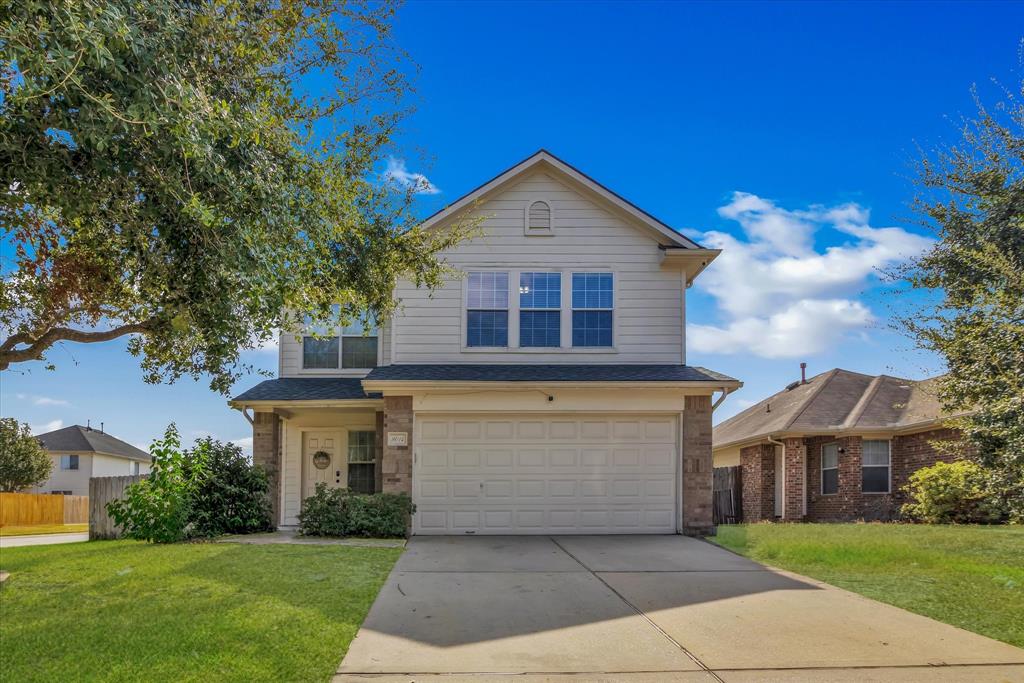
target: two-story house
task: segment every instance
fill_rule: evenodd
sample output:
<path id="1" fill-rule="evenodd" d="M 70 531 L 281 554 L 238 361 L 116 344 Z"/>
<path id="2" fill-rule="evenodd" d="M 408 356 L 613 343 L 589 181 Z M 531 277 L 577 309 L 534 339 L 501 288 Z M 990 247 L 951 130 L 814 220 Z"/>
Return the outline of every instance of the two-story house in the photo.
<path id="1" fill-rule="evenodd" d="M 480 233 L 443 255 L 459 273 L 433 293 L 401 282 L 395 291 L 401 310 L 376 330 L 344 329 L 337 337 L 323 338 L 300 332 L 281 335 L 279 378 L 262 382 L 229 402 L 253 421 L 254 459 L 270 474 L 275 513 L 281 526 L 296 525 L 301 504 L 319 482 L 360 492 L 407 492 L 418 506 L 411 525 L 413 534 L 707 533 L 712 530 L 712 403 L 741 385 L 735 378 L 686 364 L 685 299 L 687 286 L 719 253 L 700 246 L 548 152 L 542 150 L 475 189 L 424 222 L 434 230 L 471 211 L 483 218 Z"/>

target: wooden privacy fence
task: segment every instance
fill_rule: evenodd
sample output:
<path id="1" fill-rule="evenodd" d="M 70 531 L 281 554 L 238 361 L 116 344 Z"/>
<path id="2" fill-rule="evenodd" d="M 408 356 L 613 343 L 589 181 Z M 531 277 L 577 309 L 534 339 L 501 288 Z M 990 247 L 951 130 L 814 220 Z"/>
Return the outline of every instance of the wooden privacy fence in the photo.
<path id="1" fill-rule="evenodd" d="M 114 539 L 120 536 L 121 530 L 107 512 L 107 504 L 112 501 L 123 498 L 125 489 L 130 485 L 142 480 L 146 475 L 127 475 L 125 476 L 101 477 L 90 478 L 89 485 L 89 512 L 88 516 L 90 540 L 105 539 Z"/>
<path id="2" fill-rule="evenodd" d="M 713 469 L 713 523 L 718 524 L 728 524 L 742 522 L 742 478 L 740 465 L 731 467 L 719 467 Z"/>
<path id="3" fill-rule="evenodd" d="M 84 496 L 69 496 L 49 494 L 11 493 L 0 493 L 0 526 L 52 525 L 84 523 L 88 520 L 88 498 Z"/>

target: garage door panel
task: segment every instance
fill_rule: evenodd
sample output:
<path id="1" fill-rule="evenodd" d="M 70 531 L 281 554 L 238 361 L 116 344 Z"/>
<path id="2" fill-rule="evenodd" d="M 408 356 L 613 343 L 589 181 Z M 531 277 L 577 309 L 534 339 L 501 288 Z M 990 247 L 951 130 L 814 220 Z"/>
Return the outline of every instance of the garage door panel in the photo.
<path id="1" fill-rule="evenodd" d="M 561 533 L 671 533 L 675 531 L 677 453 L 674 418 L 659 416 L 602 417 L 520 416 L 506 418 L 455 416 L 416 416 L 417 430 L 414 492 L 418 509 L 414 519 L 414 533 L 473 533 L 496 534 Z"/>

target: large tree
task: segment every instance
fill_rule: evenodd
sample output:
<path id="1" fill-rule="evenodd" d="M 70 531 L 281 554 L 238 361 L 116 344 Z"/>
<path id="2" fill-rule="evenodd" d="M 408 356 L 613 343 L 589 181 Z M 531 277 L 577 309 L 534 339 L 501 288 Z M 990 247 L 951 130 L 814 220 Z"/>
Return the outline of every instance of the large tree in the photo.
<path id="1" fill-rule="evenodd" d="M 949 368 L 938 384 L 941 401 L 950 412 L 963 415 L 954 421 L 964 434 L 963 451 L 987 469 L 993 489 L 1006 500 L 1014 519 L 1024 522 L 1024 80 L 1019 85 L 1020 100 L 1009 90 L 1005 101 L 987 109 L 977 96 L 978 115 L 962 123 L 960 140 L 923 156 L 918 181 L 917 211 L 938 236 L 935 246 L 902 272 L 914 288 L 931 294 L 929 305 L 900 320 L 922 347 L 940 354 Z"/>
<path id="2" fill-rule="evenodd" d="M 42 484 L 50 477 L 53 462 L 38 440 L 32 434 L 28 424 L 20 424 L 13 418 L 0 418 L 0 491 L 15 492 Z"/>
<path id="3" fill-rule="evenodd" d="M 4 230 L 0 312 L 0 369 L 43 358 L 57 342 L 101 342 L 129 334 L 128 350 L 140 357 L 147 382 L 209 374 L 212 388 L 225 392 L 241 371 L 240 350 L 257 346 L 305 316 L 328 320 L 332 304 L 340 302 L 343 322 L 369 314 L 379 319 L 393 309 L 392 287 L 399 276 L 436 287 L 444 272 L 435 255 L 460 238 L 460 230 L 432 234 L 419 230 L 409 208 L 415 188 L 383 184 L 376 169 L 405 110 L 406 58 L 390 41 L 394 1 L 269 0 L 0 0 L 0 217 Z"/>

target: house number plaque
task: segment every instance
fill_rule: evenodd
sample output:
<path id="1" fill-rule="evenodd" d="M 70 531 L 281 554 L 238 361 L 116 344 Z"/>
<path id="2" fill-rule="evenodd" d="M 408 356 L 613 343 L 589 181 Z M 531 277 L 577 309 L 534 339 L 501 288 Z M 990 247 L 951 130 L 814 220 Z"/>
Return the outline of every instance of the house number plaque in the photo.
<path id="1" fill-rule="evenodd" d="M 387 435 L 387 447 L 408 447 L 408 432 L 389 432 Z"/>

